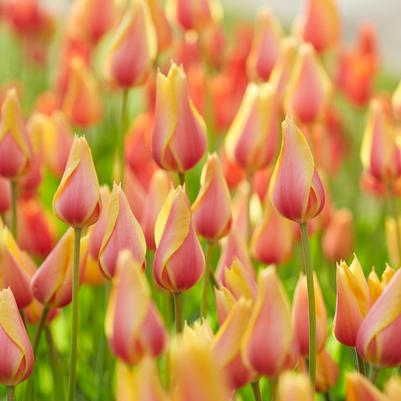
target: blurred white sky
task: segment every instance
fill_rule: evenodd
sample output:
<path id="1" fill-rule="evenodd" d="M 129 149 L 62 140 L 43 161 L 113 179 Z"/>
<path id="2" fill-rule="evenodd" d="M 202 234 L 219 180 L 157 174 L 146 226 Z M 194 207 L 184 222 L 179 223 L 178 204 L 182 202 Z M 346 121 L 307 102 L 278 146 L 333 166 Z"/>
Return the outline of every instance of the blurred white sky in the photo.
<path id="1" fill-rule="evenodd" d="M 385 68 L 389 71 L 394 72 L 401 72 L 401 0 L 337 0 L 342 19 L 344 39 L 348 41 L 354 37 L 359 23 L 367 20 L 372 22 L 376 25 L 379 39 L 379 44 Z M 285 23 L 290 24 L 293 18 L 304 6 L 306 0 L 221 0 L 226 9 L 237 10 L 248 15 L 253 16 L 260 5 L 266 5 Z"/>

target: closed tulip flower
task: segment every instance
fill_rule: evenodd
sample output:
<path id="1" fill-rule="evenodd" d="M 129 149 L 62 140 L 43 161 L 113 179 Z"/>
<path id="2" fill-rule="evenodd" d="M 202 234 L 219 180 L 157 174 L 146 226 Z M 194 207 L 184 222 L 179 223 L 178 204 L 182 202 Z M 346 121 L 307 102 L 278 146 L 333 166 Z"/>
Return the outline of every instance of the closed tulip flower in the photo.
<path id="1" fill-rule="evenodd" d="M 401 338 L 399 334 L 401 326 L 401 300 L 399 295 L 401 290 L 401 271 L 398 270 L 377 300 L 370 309 L 362 323 L 359 329 L 356 342 L 357 350 L 360 356 L 371 364 L 382 367 L 389 367 L 398 366 L 401 362 Z"/>
<path id="2" fill-rule="evenodd" d="M 336 363 L 331 356 L 326 350 L 324 350 L 317 354 L 317 364 L 316 387 L 316 391 L 321 392 L 327 392 L 331 388 L 332 388 L 336 385 L 339 375 L 339 369 Z"/>
<path id="3" fill-rule="evenodd" d="M 346 390 L 345 388 L 346 396 L 346 401 L 388 401 L 387 397 L 377 388 L 364 376 L 359 373 L 355 372 L 351 372 L 346 375 Z"/>
<path id="4" fill-rule="evenodd" d="M 152 68 L 154 60 L 157 54 L 157 38 L 156 33 L 146 0 L 130 0 L 129 5 L 121 22 L 114 35 L 107 59 L 106 74 L 111 81 L 118 86 L 124 88 L 128 88 L 143 84 L 146 80 Z"/>
<path id="5" fill-rule="evenodd" d="M 170 292 L 177 293 L 189 289 L 197 283 L 204 272 L 205 264 L 205 259 L 199 241 L 196 236 L 193 224 L 189 202 L 183 188 L 180 186 L 176 189 L 172 189 L 169 194 L 160 212 L 155 225 L 155 235 L 156 249 L 153 267 L 153 272 L 156 283 L 161 287 Z"/>
<path id="6" fill-rule="evenodd" d="M 197 198 L 192 206 L 193 219 L 195 227 L 199 235 L 210 241 L 216 241 L 227 235 L 231 227 L 232 217 L 230 196 L 227 184 L 224 178 L 222 167 L 217 155 L 214 154 L 209 156 L 207 161 L 202 171 L 200 191 Z"/>
<path id="7" fill-rule="evenodd" d="M 184 172 L 195 166 L 202 158 L 206 149 L 206 126 L 201 116 L 195 108 L 188 95 L 188 88 L 185 74 L 183 69 L 172 63 L 167 77 L 160 72 L 157 74 L 156 91 L 156 105 L 153 130 L 152 135 L 152 154 L 155 161 L 160 167 L 166 170 L 178 172 Z"/>
<path id="8" fill-rule="evenodd" d="M 9 180 L 0 176 L 0 214 L 3 214 L 9 210 L 11 205 L 11 188 Z"/>
<path id="9" fill-rule="evenodd" d="M 290 303 L 274 267 L 269 267 L 260 272 L 258 280 L 258 291 L 257 295 L 242 342 L 242 356 L 246 366 L 255 371 L 256 373 L 270 377 L 277 377 L 278 374 L 287 367 L 289 355 L 292 351 L 293 332 L 291 318 Z"/>
<path id="10" fill-rule="evenodd" d="M 30 375 L 32 371 L 34 363 L 34 357 L 31 344 L 11 289 L 9 288 L 0 290 L 0 352 L 2 356 L 0 364 L 0 383 L 9 386 L 13 386 L 27 379 Z"/>
<path id="11" fill-rule="evenodd" d="M 279 379 L 277 389 L 277 401 L 314 401 L 314 393 L 309 379 L 307 375 L 302 373 L 288 372 L 282 374 Z"/>
<path id="12" fill-rule="evenodd" d="M 99 253 L 99 263 L 102 270 L 106 277 L 110 278 L 114 276 L 119 253 L 126 248 L 131 251 L 133 256 L 141 267 L 145 268 L 146 242 L 142 230 L 131 210 L 127 198 L 119 185 L 114 184 L 107 213 L 107 225 L 101 245 Z"/>
<path id="13" fill-rule="evenodd" d="M 96 222 L 99 216 L 100 211 L 99 192 L 99 185 L 97 176 L 90 149 L 86 140 L 84 137 L 75 137 L 71 149 L 64 174 L 53 198 L 53 208 L 56 215 L 64 222 L 74 227 L 86 227 Z"/>
<path id="14" fill-rule="evenodd" d="M 114 354 L 127 364 L 136 364 L 146 355 L 157 357 L 164 351 L 167 341 L 167 336 L 160 316 L 151 299 L 150 290 L 140 264 L 133 256 L 130 251 L 126 250 L 119 255 L 117 271 L 112 283 L 112 291 L 110 295 L 105 324 L 107 336 Z"/>
<path id="15" fill-rule="evenodd" d="M 283 137 L 281 150 L 272 175 L 269 188 L 271 200 L 273 204 L 280 214 L 288 219 L 295 221 L 299 223 L 303 223 L 318 215 L 323 209 L 325 198 L 324 190 L 318 174 L 314 164 L 313 155 L 303 134 L 296 126 L 291 118 L 287 117 L 283 124 Z"/>

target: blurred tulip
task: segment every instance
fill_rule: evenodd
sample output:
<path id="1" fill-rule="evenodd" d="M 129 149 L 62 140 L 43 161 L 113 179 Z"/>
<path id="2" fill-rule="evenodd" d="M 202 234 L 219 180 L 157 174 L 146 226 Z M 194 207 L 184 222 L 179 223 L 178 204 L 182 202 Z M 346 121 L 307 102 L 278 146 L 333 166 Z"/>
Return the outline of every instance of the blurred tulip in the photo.
<path id="1" fill-rule="evenodd" d="M 137 177 L 132 171 L 131 169 L 126 166 L 124 170 L 123 190 L 125 194 L 133 214 L 137 220 L 140 220 L 144 210 L 146 193 L 145 189 Z"/>
<path id="2" fill-rule="evenodd" d="M 207 26 L 202 33 L 202 47 L 203 55 L 204 59 L 208 66 L 217 70 L 223 67 L 223 63 L 225 62 L 225 58 L 227 46 L 227 44 L 224 27 L 221 22 L 216 22 Z M 209 87 L 208 90 L 210 90 L 210 86 L 208 82 Z"/>
<path id="3" fill-rule="evenodd" d="M 370 309 L 363 321 L 359 329 L 356 342 L 357 350 L 360 356 L 371 364 L 382 367 L 392 367 L 401 364 L 401 338 L 399 334 L 401 326 L 401 299 L 399 295 L 401 290 L 401 271 L 398 270 L 377 300 Z"/>
<path id="4" fill-rule="evenodd" d="M 281 371 L 285 369 L 288 362 L 288 358 L 292 351 L 293 332 L 291 318 L 290 304 L 286 294 L 274 267 L 269 267 L 259 272 L 257 297 L 242 341 L 242 355 L 245 365 L 259 374 L 271 377 L 276 377 Z M 274 327 L 274 330 L 266 331 L 266 327 Z"/>
<path id="5" fill-rule="evenodd" d="M 254 80 L 267 81 L 278 59 L 280 50 L 280 41 L 282 34 L 282 29 L 280 23 L 272 14 L 268 8 L 261 8 L 258 13 L 256 21 L 251 50 L 247 60 L 247 65 L 248 75 Z"/>
<path id="6" fill-rule="evenodd" d="M 286 92 L 284 101 L 287 113 L 293 115 L 297 121 L 307 124 L 312 123 L 322 118 L 326 107 L 331 90 L 331 83 L 327 74 L 310 45 L 304 44 L 300 47 Z"/>
<path id="7" fill-rule="evenodd" d="M 349 346 L 355 346 L 358 331 L 361 324 L 370 307 L 370 298 L 369 287 L 360 264 L 355 255 L 350 267 L 344 262 L 337 264 L 336 279 L 337 285 L 336 308 L 333 325 L 335 336 L 339 342 Z"/>
<path id="8" fill-rule="evenodd" d="M 396 230 L 398 229 L 401 234 L 401 220 L 398 220 L 398 224 L 396 226 L 394 218 L 387 217 L 385 223 L 385 227 L 387 247 L 391 263 L 394 265 L 397 265 L 399 260 L 399 246 L 397 243 L 397 235 Z"/>
<path id="9" fill-rule="evenodd" d="M 216 301 L 217 316 L 219 325 L 222 325 L 226 319 L 230 311 L 233 307 L 236 302 L 236 300 L 229 290 L 225 287 L 220 285 L 219 288 L 215 287 L 214 290 Z"/>
<path id="10" fill-rule="evenodd" d="M 184 188 L 180 186 L 176 189 L 172 189 L 163 205 L 155 224 L 155 236 L 156 250 L 154 258 L 153 272 L 156 283 L 161 287 L 170 292 L 177 293 L 189 289 L 197 283 L 204 272 L 205 264 L 205 259 L 199 241 L 196 236 L 193 224 L 189 202 L 185 193 Z"/>
<path id="11" fill-rule="evenodd" d="M 0 176 L 0 214 L 4 214 L 5 213 L 10 209 L 11 205 L 11 186 L 9 180 Z"/>
<path id="12" fill-rule="evenodd" d="M 192 206 L 193 220 L 197 233 L 209 241 L 216 241 L 227 235 L 231 227 L 232 220 L 230 194 L 224 177 L 222 167 L 217 154 L 208 155 L 207 161 L 202 170 L 201 181 L 201 187 L 198 196 Z"/>
<path id="13" fill-rule="evenodd" d="M 53 209 L 58 218 L 70 225 L 74 227 L 86 227 L 96 222 L 100 214 L 99 187 L 98 179 L 89 146 L 85 138 L 75 136 L 64 173 L 53 199 Z"/>
<path id="14" fill-rule="evenodd" d="M 321 352 L 317 354 L 317 363 L 316 386 L 316 391 L 321 392 L 326 392 L 335 386 L 337 382 L 339 375 L 339 369 L 337 365 L 333 359 L 330 355 L 326 350 L 322 350 Z"/>
<path id="15" fill-rule="evenodd" d="M 116 272 L 116 265 L 119 253 L 123 250 L 127 249 L 132 252 L 132 255 L 141 267 L 145 268 L 146 244 L 145 239 L 141 228 L 135 217 L 132 213 L 127 198 L 119 185 L 114 184 L 107 212 L 107 223 L 99 252 L 99 263 L 102 270 L 106 277 L 112 278 Z"/>
<path id="16" fill-rule="evenodd" d="M 351 372 L 346 374 L 346 401 L 388 401 L 384 394 L 377 389 L 367 378 L 359 373 L 355 372 Z"/>
<path id="17" fill-rule="evenodd" d="M 385 388 L 385 392 L 388 398 L 388 401 L 396 401 L 400 399 L 401 397 L 401 378 L 397 376 L 392 376 L 387 382 Z"/>
<path id="18" fill-rule="evenodd" d="M 235 162 L 248 171 L 253 172 L 263 168 L 269 164 L 274 158 L 277 146 L 278 136 L 278 132 L 277 109 L 274 103 L 274 95 L 272 86 L 268 83 L 261 85 L 251 83 L 248 86 L 239 109 L 231 126 L 227 134 L 225 144 L 228 157 Z"/>
<path id="19" fill-rule="evenodd" d="M 272 175 L 269 188 L 271 200 L 273 204 L 280 214 L 288 219 L 301 223 L 308 221 L 317 215 L 322 211 L 325 200 L 325 195 L 323 187 L 318 174 L 314 165 L 313 155 L 303 134 L 296 126 L 291 118 L 287 116 L 282 125 L 283 135 L 281 150 Z"/>
<path id="20" fill-rule="evenodd" d="M 63 101 L 62 108 L 69 121 L 78 126 L 84 128 L 95 125 L 101 119 L 101 103 L 99 89 L 96 81 L 91 71 L 81 58 L 75 57 L 70 62 L 71 71 Z"/>
<path id="21" fill-rule="evenodd" d="M 301 275 L 298 281 L 295 291 L 293 301 L 293 315 L 294 333 L 299 352 L 303 356 L 307 355 L 309 351 L 309 323 L 308 300 L 306 276 Z M 318 353 L 324 348 L 327 338 L 327 314 L 319 282 L 316 275 L 314 273 L 314 287 L 316 303 L 316 349 Z"/>
<path id="22" fill-rule="evenodd" d="M 0 290 L 0 352 L 2 356 L 0 364 L 0 383 L 9 386 L 13 386 L 27 379 L 30 375 L 32 371 L 34 363 L 34 357 L 31 344 L 11 289 L 9 288 Z"/>
<path id="23" fill-rule="evenodd" d="M 127 364 L 136 364 L 146 355 L 157 357 L 164 351 L 167 341 L 167 336 L 160 316 L 151 299 L 150 290 L 140 264 L 134 257 L 129 250 L 123 250 L 118 258 L 116 274 L 112 282 L 112 289 L 107 310 L 105 324 L 106 334 L 109 340 L 113 353 Z"/>
<path id="24" fill-rule="evenodd" d="M 163 8 L 159 0 L 147 0 L 147 2 L 150 13 L 156 33 L 157 39 L 157 47 L 158 53 L 160 53 L 167 49 L 171 45 L 172 39 L 172 30 L 170 25 L 168 21 Z"/>
<path id="25" fill-rule="evenodd" d="M 206 148 L 206 127 L 202 118 L 193 105 L 188 96 L 186 77 L 183 69 L 172 63 L 167 77 L 159 72 L 157 76 L 157 84 L 155 118 L 152 136 L 152 152 L 154 160 L 161 168 L 177 172 L 183 172 L 190 169 L 196 165 L 204 155 Z"/>
<path id="26" fill-rule="evenodd" d="M 143 213 L 142 212 L 141 224 L 148 248 L 154 250 L 156 249 L 155 239 L 154 236 L 157 217 L 171 189 L 171 182 L 166 172 L 162 170 L 156 170 L 153 175 L 150 183 L 148 192 L 145 199 Z"/>
<path id="27" fill-rule="evenodd" d="M 72 299 L 72 275 L 73 253 L 74 229 L 70 227 L 56 245 L 33 276 L 31 282 L 32 293 L 37 300 L 43 304 L 55 308 L 64 307 L 70 303 Z M 83 278 L 85 265 L 87 254 L 88 238 L 84 236 L 81 240 L 80 265 L 80 282 Z"/>
<path id="28" fill-rule="evenodd" d="M 314 401 L 314 393 L 309 379 L 306 374 L 300 373 L 291 372 L 287 371 L 280 376 L 277 387 L 277 401 Z"/>
<path id="29" fill-rule="evenodd" d="M 146 0 L 130 0 L 127 9 L 121 22 L 113 37 L 111 47 L 107 56 L 106 73 L 109 79 L 118 86 L 124 88 L 128 88 L 143 84 L 146 80 L 150 72 L 155 58 L 157 54 L 157 38 L 155 29 Z"/>
<path id="30" fill-rule="evenodd" d="M 9 179 L 14 179 L 26 173 L 30 163 L 31 153 L 30 146 L 25 128 L 21 109 L 17 93 L 15 89 L 9 89 L 3 102 L 1 107 L 0 130 L 0 175 Z"/>

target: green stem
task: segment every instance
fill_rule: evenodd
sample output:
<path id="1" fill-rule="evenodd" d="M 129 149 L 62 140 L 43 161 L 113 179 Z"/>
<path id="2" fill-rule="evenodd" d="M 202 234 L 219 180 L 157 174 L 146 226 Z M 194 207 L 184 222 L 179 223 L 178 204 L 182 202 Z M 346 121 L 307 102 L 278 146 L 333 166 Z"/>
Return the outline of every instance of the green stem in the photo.
<path id="1" fill-rule="evenodd" d="M 58 401 L 64 400 L 64 387 L 63 374 L 62 374 L 59 362 L 59 356 L 55 346 L 53 337 L 50 328 L 46 325 L 44 329 L 45 333 L 45 336 L 49 352 L 50 362 L 53 378 L 53 387 L 55 398 Z"/>
<path id="2" fill-rule="evenodd" d="M 399 227 L 399 218 L 395 200 L 391 192 L 389 190 L 388 201 L 389 212 L 392 217 L 394 221 L 395 227 L 396 244 L 397 260 L 397 265 L 400 263 L 401 259 L 401 238 Z"/>
<path id="3" fill-rule="evenodd" d="M 15 386 L 7 386 L 7 401 L 15 401 Z"/>
<path id="4" fill-rule="evenodd" d="M 183 322 L 182 303 L 182 294 L 180 293 L 174 293 L 174 302 L 175 312 L 176 332 L 180 334 L 183 330 Z"/>
<path id="5" fill-rule="evenodd" d="M 365 376 L 366 376 L 366 369 L 364 361 L 359 355 L 356 348 L 355 347 L 355 352 L 357 364 L 358 372 Z"/>
<path id="6" fill-rule="evenodd" d="M 253 392 L 255 400 L 256 401 L 262 401 L 263 399 L 261 393 L 259 384 L 259 380 L 252 382 L 251 385 Z"/>
<path id="7" fill-rule="evenodd" d="M 371 366 L 369 377 L 369 381 L 370 380 L 372 384 L 375 384 L 379 371 L 379 368 L 375 366 Z"/>
<path id="8" fill-rule="evenodd" d="M 42 311 L 40 318 L 35 335 L 34 340 L 33 347 L 33 351 L 35 355 L 37 351 L 40 341 L 41 334 L 43 330 L 49 311 L 49 307 L 45 306 Z"/>
<path id="9" fill-rule="evenodd" d="M 276 401 L 277 397 L 277 383 L 278 383 L 277 379 L 272 379 L 270 380 L 271 388 L 271 401 Z"/>
<path id="10" fill-rule="evenodd" d="M 184 186 L 186 183 L 186 177 L 185 172 L 180 172 L 179 174 L 178 172 L 179 181 L 181 186 Z"/>
<path id="11" fill-rule="evenodd" d="M 76 375 L 77 355 L 78 327 L 79 296 L 79 272 L 80 248 L 81 228 L 74 227 L 74 232 L 73 274 L 72 301 L 72 330 L 71 347 L 70 370 L 68 393 L 68 400 L 71 401 L 75 400 Z"/>
<path id="12" fill-rule="evenodd" d="M 205 245 L 205 268 L 203 281 L 202 294 L 201 313 L 201 317 L 205 318 L 207 317 L 208 309 L 208 293 L 211 269 L 211 265 L 212 261 L 211 260 L 213 244 L 207 241 Z"/>
<path id="13" fill-rule="evenodd" d="M 17 189 L 17 184 L 15 180 L 11 180 L 11 196 L 12 206 L 11 227 L 11 232 L 15 240 L 17 240 L 17 196 L 18 198 Z"/>
<path id="14" fill-rule="evenodd" d="M 314 282 L 313 269 L 311 261 L 309 242 L 308 236 L 307 223 L 300 223 L 301 234 L 302 256 L 304 269 L 306 274 L 308 298 L 309 331 L 309 375 L 313 387 L 315 386 L 316 374 L 316 310 L 315 301 Z"/>

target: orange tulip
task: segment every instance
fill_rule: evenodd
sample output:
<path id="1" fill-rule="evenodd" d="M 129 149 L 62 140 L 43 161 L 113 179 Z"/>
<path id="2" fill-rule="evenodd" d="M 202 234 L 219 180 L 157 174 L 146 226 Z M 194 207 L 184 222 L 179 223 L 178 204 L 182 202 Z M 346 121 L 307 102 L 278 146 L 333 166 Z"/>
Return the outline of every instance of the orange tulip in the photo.
<path id="1" fill-rule="evenodd" d="M 330 355 L 326 350 L 322 350 L 317 356 L 316 363 L 317 363 L 316 370 L 316 391 L 321 392 L 327 392 L 331 388 L 335 386 L 337 382 L 339 374 L 339 370 L 337 365 L 333 359 Z"/>
<path id="2" fill-rule="evenodd" d="M 73 142 L 65 170 L 64 174 L 53 198 L 53 208 L 55 213 L 61 220 L 74 227 L 86 227 L 96 222 L 99 216 L 100 211 L 99 192 L 99 185 L 89 146 L 85 138 L 76 136 Z"/>
<path id="3" fill-rule="evenodd" d="M 314 393 L 309 379 L 306 374 L 301 373 L 289 372 L 284 372 L 280 377 L 278 382 L 277 391 L 277 401 L 314 401 Z"/>
<path id="4" fill-rule="evenodd" d="M 356 372 L 351 372 L 346 375 L 346 401 L 387 401 L 387 397 L 380 391 L 364 376 Z"/>
<path id="5" fill-rule="evenodd" d="M 4 385 L 11 386 L 15 385 L 27 379 L 30 375 L 32 371 L 34 363 L 34 357 L 31 344 L 11 289 L 8 288 L 0 290 L 0 352 L 2 356 L 0 360 L 0 383 Z"/>

